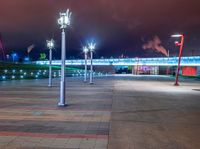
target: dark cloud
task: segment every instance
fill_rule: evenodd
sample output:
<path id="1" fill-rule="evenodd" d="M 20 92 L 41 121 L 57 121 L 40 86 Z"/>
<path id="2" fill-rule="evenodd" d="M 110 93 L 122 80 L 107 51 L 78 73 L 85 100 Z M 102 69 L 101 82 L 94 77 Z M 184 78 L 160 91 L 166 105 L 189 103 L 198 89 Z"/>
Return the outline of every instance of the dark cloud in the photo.
<path id="1" fill-rule="evenodd" d="M 178 32 L 186 34 L 186 45 L 187 51 L 191 51 L 192 48 L 195 54 L 200 54 L 199 48 L 200 32 L 200 2 L 196 0 L 192 0 L 188 1 L 184 0 L 169 0 L 165 1 L 159 0 L 133 0 L 135 1 L 126 0 L 48 0 L 0 0 L 0 31 L 2 34 L 6 50 L 25 50 L 29 45 L 34 44 L 35 48 L 33 54 L 37 55 L 37 53 L 45 49 L 45 43 L 46 39 L 54 37 L 56 41 L 58 50 L 60 48 L 60 31 L 56 21 L 60 11 L 63 11 L 69 8 L 73 11 L 72 25 L 67 33 L 68 43 L 68 57 L 72 56 L 77 57 L 81 57 L 81 46 L 85 44 L 85 42 L 91 39 L 95 39 L 97 42 L 97 47 L 96 56 L 98 57 L 105 56 L 103 57 L 118 56 L 124 53 L 130 57 L 141 56 L 147 56 L 149 57 L 157 55 L 156 52 L 148 53 L 141 48 L 143 43 L 141 38 L 146 38 L 158 35 L 164 46 L 175 54 L 178 52 L 174 49 L 173 41 L 169 38 L 170 34 Z M 59 57 L 60 53 L 57 49 L 56 56 Z M 186 56 L 189 52 L 185 52 Z"/>

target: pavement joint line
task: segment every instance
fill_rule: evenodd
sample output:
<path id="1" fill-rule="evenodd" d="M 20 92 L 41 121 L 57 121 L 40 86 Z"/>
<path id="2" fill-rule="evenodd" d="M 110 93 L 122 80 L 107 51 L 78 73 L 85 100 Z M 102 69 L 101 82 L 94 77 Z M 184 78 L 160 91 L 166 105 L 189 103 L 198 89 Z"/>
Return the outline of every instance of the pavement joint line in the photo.
<path id="1" fill-rule="evenodd" d="M 90 111 L 90 109 L 84 110 L 70 109 L 62 109 L 64 108 L 60 109 L 55 107 L 56 108 L 39 108 L 29 107 L 31 108 L 27 107 L 14 107 L 13 110 L 16 110 L 14 109 L 19 110 L 17 109 L 24 110 L 43 110 L 47 111 L 45 110 L 52 111 L 50 110 L 54 111 L 52 110 L 59 111 L 65 111 L 80 112 L 111 112 L 111 110 L 110 109 L 100 110 L 95 110 L 91 109 Z M 5 107 L 2 107 L 0 110 L 1 111 L 5 110 L 10 108 L 12 106 L 7 107 L 9 108 Z M 13 104 L 15 105 L 11 105 L 14 106 L 18 104 Z"/>
<path id="2" fill-rule="evenodd" d="M 91 138 L 100 139 L 108 139 L 108 135 L 104 135 L 90 134 L 66 134 L 68 133 L 64 134 L 55 134 L 39 133 L 34 133 L 18 132 L 9 132 L 1 131 L 0 134 L 0 136 L 13 136 L 28 137 L 36 137 L 51 138 L 84 138 L 93 139 Z"/>

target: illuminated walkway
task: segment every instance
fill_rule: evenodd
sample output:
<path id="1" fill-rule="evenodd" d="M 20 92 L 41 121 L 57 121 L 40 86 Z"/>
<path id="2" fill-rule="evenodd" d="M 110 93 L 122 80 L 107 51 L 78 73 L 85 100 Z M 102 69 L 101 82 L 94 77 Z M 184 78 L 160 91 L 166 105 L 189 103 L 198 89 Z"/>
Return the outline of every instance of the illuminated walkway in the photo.
<path id="1" fill-rule="evenodd" d="M 200 136 L 200 82 L 196 81 L 184 80 L 179 87 L 173 86 L 174 78 L 155 76 L 117 76 L 115 77 L 102 77 L 96 78 L 94 85 L 85 84 L 78 78 L 68 78 L 66 83 L 67 99 L 69 106 L 64 108 L 57 108 L 57 103 L 59 95 L 59 80 L 54 80 L 54 87 L 50 88 L 47 87 L 48 80 L 37 80 L 15 81 L 0 82 L 0 148 L 3 149 L 30 149 L 34 148 L 39 149 L 75 149 L 79 148 L 90 149 L 150 149 L 148 148 L 157 149 L 200 149 L 200 144 L 199 140 Z"/>

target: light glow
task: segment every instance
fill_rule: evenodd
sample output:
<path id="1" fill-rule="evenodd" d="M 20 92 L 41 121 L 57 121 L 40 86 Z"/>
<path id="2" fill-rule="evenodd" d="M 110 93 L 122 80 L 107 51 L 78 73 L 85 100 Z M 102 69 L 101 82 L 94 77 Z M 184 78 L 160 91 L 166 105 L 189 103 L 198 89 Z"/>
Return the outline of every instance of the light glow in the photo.
<path id="1" fill-rule="evenodd" d="M 90 51 L 94 51 L 94 50 L 96 46 L 97 45 L 93 42 L 89 43 L 88 46 Z"/>
<path id="2" fill-rule="evenodd" d="M 54 40 L 52 39 L 50 40 L 46 40 L 47 45 L 48 49 L 53 49 L 54 47 Z"/>
<path id="3" fill-rule="evenodd" d="M 88 53 L 89 51 L 89 49 L 85 46 L 84 48 L 83 46 L 83 51 L 84 53 Z"/>
<path id="4" fill-rule="evenodd" d="M 179 38 L 177 37 L 182 37 L 184 35 L 180 34 L 175 34 L 170 37 L 172 37 Z"/>

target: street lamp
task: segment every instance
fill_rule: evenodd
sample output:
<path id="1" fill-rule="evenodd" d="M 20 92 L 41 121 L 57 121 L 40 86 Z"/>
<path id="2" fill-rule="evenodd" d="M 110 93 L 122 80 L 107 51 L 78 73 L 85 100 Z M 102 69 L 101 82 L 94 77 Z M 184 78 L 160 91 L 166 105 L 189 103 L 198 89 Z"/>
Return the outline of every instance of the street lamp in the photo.
<path id="1" fill-rule="evenodd" d="M 176 74 L 176 77 L 175 84 L 173 85 L 178 86 L 179 85 L 178 81 L 178 77 L 180 69 L 180 65 L 182 53 L 184 42 L 184 35 L 182 34 L 175 34 L 177 35 L 173 35 L 170 37 L 181 38 L 181 42 L 175 42 L 176 46 L 180 46 L 179 57 L 178 62 L 178 66 Z"/>
<path id="2" fill-rule="evenodd" d="M 62 51 L 61 54 L 62 54 L 61 57 L 61 74 L 60 91 L 60 100 L 58 104 L 58 106 L 62 106 L 61 107 L 66 105 L 65 102 L 65 64 L 66 52 L 65 54 L 66 49 L 65 32 L 65 28 L 70 25 L 71 15 L 72 14 L 69 10 L 68 8 L 67 11 L 63 13 L 60 13 L 60 18 L 58 19 L 58 23 L 60 26 L 61 31 L 62 29 L 62 36 L 61 51 Z"/>
<path id="3" fill-rule="evenodd" d="M 52 85 L 52 50 L 54 47 L 54 40 L 52 39 L 50 40 L 46 40 L 47 46 L 49 50 L 49 82 L 48 86 L 51 87 Z"/>
<path id="4" fill-rule="evenodd" d="M 85 71 L 84 78 L 84 82 L 87 82 L 87 55 L 89 51 L 90 50 L 86 47 L 83 47 L 83 50 L 85 58 Z"/>
<path id="5" fill-rule="evenodd" d="M 88 47 L 90 51 L 90 63 L 91 61 L 90 66 L 90 84 L 93 84 L 93 54 L 96 44 L 92 42 L 88 44 Z"/>

